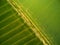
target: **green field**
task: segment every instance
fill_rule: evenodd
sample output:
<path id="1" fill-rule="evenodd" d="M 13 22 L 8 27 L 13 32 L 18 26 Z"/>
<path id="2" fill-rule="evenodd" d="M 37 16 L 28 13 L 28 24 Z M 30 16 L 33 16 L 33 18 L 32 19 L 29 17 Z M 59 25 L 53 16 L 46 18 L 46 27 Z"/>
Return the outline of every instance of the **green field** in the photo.
<path id="1" fill-rule="evenodd" d="M 47 45 L 45 44 L 50 45 L 60 45 L 60 1 L 58 0 L 0 0 L 0 45 Z M 28 16 L 26 18 L 23 16 Z M 36 29 L 37 26 L 38 29 Z M 34 30 L 35 28 L 35 32 Z"/>

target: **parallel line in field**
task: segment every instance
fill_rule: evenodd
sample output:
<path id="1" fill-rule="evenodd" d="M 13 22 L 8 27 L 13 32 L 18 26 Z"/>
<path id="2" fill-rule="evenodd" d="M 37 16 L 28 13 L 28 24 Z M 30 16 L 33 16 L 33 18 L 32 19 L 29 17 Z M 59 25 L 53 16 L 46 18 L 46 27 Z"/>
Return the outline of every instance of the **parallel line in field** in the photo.
<path id="1" fill-rule="evenodd" d="M 22 31 L 16 34 L 12 37 L 11 37 L 2 43 L 3 44 L 10 40 L 14 38 L 18 35 L 22 34 L 23 32 L 28 30 L 28 28 L 27 28 Z"/>
<path id="2" fill-rule="evenodd" d="M 4 4 L 4 5 L 0 7 L 0 9 L 8 5 L 8 3 Z"/>
<path id="3" fill-rule="evenodd" d="M 35 33 L 30 33 L 30 34 L 26 36 L 21 39 L 18 40 L 11 45 L 14 45 L 23 40 L 34 34 Z"/>
<path id="4" fill-rule="evenodd" d="M 0 16 L 1 16 L 8 12 L 12 10 L 12 8 L 9 9 L 1 13 Z"/>
<path id="5" fill-rule="evenodd" d="M 24 23 L 22 24 L 18 24 L 20 25 L 16 27 L 5 33 L 1 36 L 0 37 L 1 38 L 12 32 L 20 27 L 24 25 Z"/>
<path id="6" fill-rule="evenodd" d="M 36 38 L 36 37 L 32 39 L 24 44 L 25 45 L 29 44 L 30 42 L 38 38 Z"/>
<path id="7" fill-rule="evenodd" d="M 19 20 L 19 18 L 17 18 L 17 19 L 13 21 L 7 25 L 1 28 L 0 29 L 0 30 L 4 29 L 10 25 L 15 23 L 15 22 Z"/>
<path id="8" fill-rule="evenodd" d="M 6 18 L 1 21 L 0 22 L 1 23 L 7 20 L 13 16 L 14 16 L 18 13 L 15 13 Z"/>

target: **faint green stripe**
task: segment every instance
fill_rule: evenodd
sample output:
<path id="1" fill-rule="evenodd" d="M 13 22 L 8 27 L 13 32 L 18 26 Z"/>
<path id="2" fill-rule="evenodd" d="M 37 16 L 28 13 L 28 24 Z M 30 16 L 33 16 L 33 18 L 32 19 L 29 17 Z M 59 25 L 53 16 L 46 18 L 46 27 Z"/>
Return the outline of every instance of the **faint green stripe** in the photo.
<path id="1" fill-rule="evenodd" d="M 0 7 L 0 9 L 8 5 L 8 3 L 6 3 Z"/>
<path id="2" fill-rule="evenodd" d="M 18 33 L 12 37 L 11 37 L 2 43 L 3 44 L 7 43 L 9 40 L 13 39 L 24 32 L 27 31 L 28 28 L 27 28 L 22 31 Z"/>
<path id="3" fill-rule="evenodd" d="M 13 16 L 14 16 L 18 13 L 15 13 L 6 18 L 1 21 L 0 22 L 1 23 L 7 20 Z"/>
<path id="4" fill-rule="evenodd" d="M 34 34 L 35 33 L 30 33 L 29 35 L 24 37 L 21 39 L 20 39 L 12 44 L 12 45 L 16 45 L 17 43 L 25 39 Z"/>
<path id="5" fill-rule="evenodd" d="M 3 4 L 9 3 L 5 0 L 0 0 L 0 6 L 5 5 Z"/>
<path id="6" fill-rule="evenodd" d="M 0 16 L 1 16 L 8 12 L 12 10 L 12 8 L 9 9 L 1 13 L 0 12 Z"/>
<path id="7" fill-rule="evenodd" d="M 16 27 L 5 33 L 1 36 L 0 37 L 1 38 L 12 32 L 20 27 L 24 25 L 24 23 L 22 24 L 18 24 L 20 25 Z"/>
<path id="8" fill-rule="evenodd" d="M 1 30 L 5 28 L 15 22 L 18 21 L 19 18 L 17 18 L 17 19 L 11 22 L 7 25 L 1 28 L 0 29 Z"/>
<path id="9" fill-rule="evenodd" d="M 32 39 L 24 44 L 25 45 L 26 45 L 32 41 L 38 38 L 36 38 L 36 37 Z"/>

